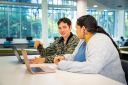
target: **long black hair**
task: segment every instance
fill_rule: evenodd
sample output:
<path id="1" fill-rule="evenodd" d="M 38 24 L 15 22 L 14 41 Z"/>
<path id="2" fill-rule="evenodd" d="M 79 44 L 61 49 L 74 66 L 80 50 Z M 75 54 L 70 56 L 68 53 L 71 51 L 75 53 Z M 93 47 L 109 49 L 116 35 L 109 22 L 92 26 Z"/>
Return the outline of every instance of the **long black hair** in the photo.
<path id="1" fill-rule="evenodd" d="M 120 57 L 121 57 L 120 51 L 118 47 L 114 41 L 106 31 L 100 26 L 99 27 L 96 20 L 93 16 L 89 15 L 83 15 L 85 16 L 81 16 L 81 17 L 77 19 L 77 26 L 78 24 L 81 28 L 83 25 L 86 29 L 87 27 L 87 31 L 93 33 L 102 33 L 108 36 L 111 40 L 114 45 L 119 53 Z"/>

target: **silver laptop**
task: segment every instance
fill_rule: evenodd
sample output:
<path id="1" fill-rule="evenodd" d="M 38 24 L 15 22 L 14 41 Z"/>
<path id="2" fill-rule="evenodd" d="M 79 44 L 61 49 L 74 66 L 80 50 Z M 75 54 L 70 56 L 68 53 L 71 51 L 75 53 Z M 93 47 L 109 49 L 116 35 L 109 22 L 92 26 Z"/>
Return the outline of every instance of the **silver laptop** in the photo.
<path id="1" fill-rule="evenodd" d="M 24 64 L 25 63 L 23 59 L 22 59 L 20 54 L 15 46 L 13 46 L 12 49 L 14 53 L 18 60 L 18 62 Z"/>
<path id="2" fill-rule="evenodd" d="M 24 61 L 28 71 L 29 72 L 33 74 L 39 74 L 50 73 L 54 73 L 55 71 L 55 70 L 47 66 L 41 66 L 35 67 L 31 67 L 29 63 L 27 54 L 26 50 L 22 49 L 21 49 L 23 57 L 24 57 Z"/>

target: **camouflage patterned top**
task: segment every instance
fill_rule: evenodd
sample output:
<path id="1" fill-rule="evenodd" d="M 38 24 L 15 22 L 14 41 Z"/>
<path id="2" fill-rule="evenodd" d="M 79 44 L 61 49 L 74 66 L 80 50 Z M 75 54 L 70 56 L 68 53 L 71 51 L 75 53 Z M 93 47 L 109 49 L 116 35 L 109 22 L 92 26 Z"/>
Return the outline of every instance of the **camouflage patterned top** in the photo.
<path id="1" fill-rule="evenodd" d="M 38 45 L 40 46 L 37 48 L 39 52 L 42 57 L 45 57 L 46 61 L 44 62 L 49 63 L 53 63 L 53 60 L 56 55 L 71 54 L 72 54 L 75 49 L 75 48 L 77 45 L 79 41 L 78 37 L 75 35 L 74 36 L 71 32 L 70 36 L 69 36 L 67 41 L 65 45 L 64 42 L 64 41 L 63 37 L 61 37 L 55 40 L 49 47 L 45 48 L 44 49 L 42 45 Z"/>

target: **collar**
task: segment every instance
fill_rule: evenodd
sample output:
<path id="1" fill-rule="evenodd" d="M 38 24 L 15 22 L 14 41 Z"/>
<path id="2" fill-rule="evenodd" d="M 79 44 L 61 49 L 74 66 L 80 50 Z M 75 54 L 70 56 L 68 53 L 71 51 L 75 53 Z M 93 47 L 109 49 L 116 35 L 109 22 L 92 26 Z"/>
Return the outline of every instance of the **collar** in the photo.
<path id="1" fill-rule="evenodd" d="M 70 34 L 67 40 L 66 45 L 68 43 L 70 39 L 73 35 L 73 33 L 71 31 Z M 59 43 L 64 41 L 64 38 L 62 37 L 60 37 Z"/>

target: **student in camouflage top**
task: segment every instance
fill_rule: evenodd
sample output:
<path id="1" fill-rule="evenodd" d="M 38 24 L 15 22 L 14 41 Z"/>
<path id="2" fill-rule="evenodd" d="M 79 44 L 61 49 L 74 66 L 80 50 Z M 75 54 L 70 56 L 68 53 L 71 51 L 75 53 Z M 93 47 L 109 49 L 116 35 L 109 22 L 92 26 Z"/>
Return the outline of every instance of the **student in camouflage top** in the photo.
<path id="1" fill-rule="evenodd" d="M 49 47 L 45 48 L 44 49 L 40 41 L 35 41 L 35 43 L 34 47 L 37 48 L 37 49 L 39 52 L 43 60 L 42 61 L 42 62 L 51 63 L 53 62 L 55 56 L 58 55 L 68 54 L 72 54 L 79 41 L 79 40 L 76 35 L 72 34 L 71 29 L 71 21 L 67 18 L 63 18 L 59 19 L 59 20 L 57 24 L 58 24 L 58 30 L 61 36 L 61 37 L 55 40 Z"/>

